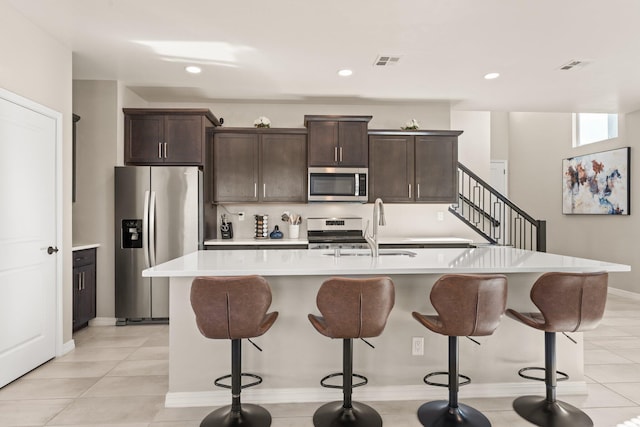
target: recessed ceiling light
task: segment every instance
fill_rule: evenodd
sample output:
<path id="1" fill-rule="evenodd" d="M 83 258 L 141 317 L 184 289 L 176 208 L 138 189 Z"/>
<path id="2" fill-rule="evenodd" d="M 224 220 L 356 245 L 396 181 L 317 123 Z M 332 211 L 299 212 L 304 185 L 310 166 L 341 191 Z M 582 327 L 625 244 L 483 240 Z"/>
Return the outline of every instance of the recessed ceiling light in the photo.
<path id="1" fill-rule="evenodd" d="M 194 74 L 198 74 L 202 71 L 200 67 L 196 66 L 188 66 L 184 69 L 188 72 Z"/>
<path id="2" fill-rule="evenodd" d="M 346 77 L 347 76 L 351 76 L 353 74 L 352 70 L 348 69 L 343 69 L 338 71 L 338 75 Z"/>
<path id="3" fill-rule="evenodd" d="M 484 76 L 485 79 L 489 80 L 498 78 L 500 75 L 499 73 L 493 72 L 491 73 L 489 73 Z"/>

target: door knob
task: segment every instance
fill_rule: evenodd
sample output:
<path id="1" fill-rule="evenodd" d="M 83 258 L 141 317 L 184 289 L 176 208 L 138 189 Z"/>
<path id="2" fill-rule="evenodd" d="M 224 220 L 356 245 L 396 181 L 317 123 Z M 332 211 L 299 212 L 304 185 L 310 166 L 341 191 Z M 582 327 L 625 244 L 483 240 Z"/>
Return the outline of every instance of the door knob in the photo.
<path id="1" fill-rule="evenodd" d="M 49 246 L 47 249 L 47 253 L 50 254 L 54 254 L 52 253 L 57 252 L 60 250 L 56 247 Z"/>

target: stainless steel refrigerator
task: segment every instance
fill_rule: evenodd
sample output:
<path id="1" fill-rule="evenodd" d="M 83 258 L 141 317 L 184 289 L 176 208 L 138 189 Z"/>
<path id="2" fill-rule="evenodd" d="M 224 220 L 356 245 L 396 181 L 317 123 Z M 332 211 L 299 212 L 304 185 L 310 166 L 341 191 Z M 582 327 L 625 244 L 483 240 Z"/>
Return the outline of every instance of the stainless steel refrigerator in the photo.
<path id="1" fill-rule="evenodd" d="M 197 250 L 202 246 L 202 172 L 196 167 L 115 167 L 115 314 L 119 325 L 137 322 L 167 322 L 169 315 L 169 278 L 143 278 L 140 272 L 144 269 Z"/>

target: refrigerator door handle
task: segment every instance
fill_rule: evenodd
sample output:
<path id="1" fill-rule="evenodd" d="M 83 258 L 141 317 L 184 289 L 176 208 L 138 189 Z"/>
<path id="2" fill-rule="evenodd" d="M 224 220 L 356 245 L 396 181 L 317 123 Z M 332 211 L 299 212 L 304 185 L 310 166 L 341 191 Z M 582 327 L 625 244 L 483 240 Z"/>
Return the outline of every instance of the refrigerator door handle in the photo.
<path id="1" fill-rule="evenodd" d="M 149 206 L 149 254 L 151 266 L 156 266 L 156 235 L 155 231 L 156 209 L 156 191 L 151 191 Z"/>
<path id="2" fill-rule="evenodd" d="M 150 192 L 147 190 L 144 195 L 144 201 L 143 216 L 142 220 L 143 224 L 142 237 L 143 237 L 142 242 L 144 257 L 145 264 L 145 268 L 151 268 L 149 250 L 149 198 Z"/>

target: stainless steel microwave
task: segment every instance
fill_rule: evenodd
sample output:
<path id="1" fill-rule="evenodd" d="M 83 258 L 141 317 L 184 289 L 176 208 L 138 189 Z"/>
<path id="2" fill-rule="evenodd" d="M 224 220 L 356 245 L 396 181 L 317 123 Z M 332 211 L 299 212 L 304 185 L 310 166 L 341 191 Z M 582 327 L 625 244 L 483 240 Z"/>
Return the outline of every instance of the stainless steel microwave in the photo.
<path id="1" fill-rule="evenodd" d="M 364 203 L 368 201 L 368 168 L 320 167 L 308 168 L 308 201 L 341 201 L 359 202 Z"/>

